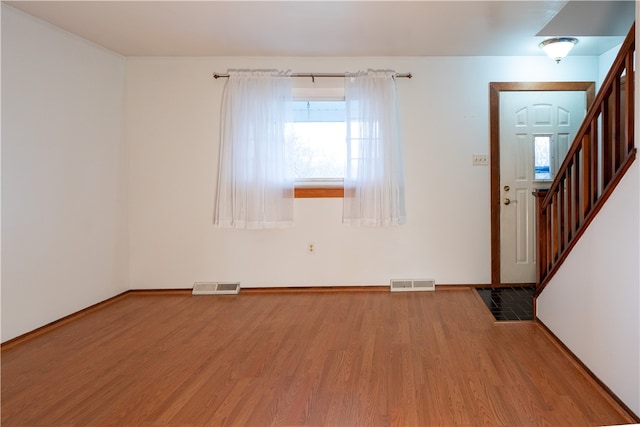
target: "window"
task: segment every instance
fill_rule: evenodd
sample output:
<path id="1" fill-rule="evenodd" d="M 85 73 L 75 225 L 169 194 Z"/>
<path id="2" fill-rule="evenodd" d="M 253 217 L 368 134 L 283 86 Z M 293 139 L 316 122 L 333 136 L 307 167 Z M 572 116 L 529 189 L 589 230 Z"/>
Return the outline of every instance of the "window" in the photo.
<path id="1" fill-rule="evenodd" d="M 551 135 L 534 135 L 534 180 L 552 180 L 551 159 L 552 161 L 551 144 Z"/>
<path id="2" fill-rule="evenodd" d="M 315 181 L 331 182 L 340 181 L 344 178 L 346 142 L 345 101 L 309 101 L 294 101 L 294 113 L 293 122 L 290 134 L 293 142 L 293 158 L 296 180 L 304 182 Z"/>
<path id="3" fill-rule="evenodd" d="M 296 197 L 342 197 L 346 155 L 346 139 L 345 102 L 343 96 L 328 96 L 322 97 L 308 96 L 295 96 L 293 104 L 293 121 L 288 130 L 292 145 L 291 155 L 296 181 Z"/>

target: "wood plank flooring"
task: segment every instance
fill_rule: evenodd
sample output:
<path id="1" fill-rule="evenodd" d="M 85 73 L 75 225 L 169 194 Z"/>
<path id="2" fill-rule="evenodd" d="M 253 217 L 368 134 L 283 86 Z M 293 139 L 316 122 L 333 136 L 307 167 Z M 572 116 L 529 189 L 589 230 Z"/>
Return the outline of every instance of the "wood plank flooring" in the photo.
<path id="1" fill-rule="evenodd" d="M 340 292 L 242 293 L 236 296 L 144 295 L 132 294 L 26 342 L 2 349 L 1 426 L 479 426 L 578 426 L 619 424 L 632 422 L 575 363 L 565 355 L 539 326 L 531 322 L 496 324 L 474 290 L 462 290 L 407 293 L 370 292 Z"/>

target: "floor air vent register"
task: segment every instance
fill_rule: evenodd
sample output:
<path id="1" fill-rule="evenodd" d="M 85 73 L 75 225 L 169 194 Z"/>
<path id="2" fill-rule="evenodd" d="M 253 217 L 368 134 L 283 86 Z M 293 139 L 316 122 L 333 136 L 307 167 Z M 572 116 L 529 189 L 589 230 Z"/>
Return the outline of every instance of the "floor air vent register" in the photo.
<path id="1" fill-rule="evenodd" d="M 390 284 L 390 288 L 391 292 L 431 291 L 435 291 L 435 281 L 432 279 L 407 279 L 405 280 L 391 280 Z"/>
<path id="2" fill-rule="evenodd" d="M 223 295 L 238 294 L 240 287 L 240 283 L 229 283 L 207 282 L 195 282 L 193 288 L 192 295 Z"/>

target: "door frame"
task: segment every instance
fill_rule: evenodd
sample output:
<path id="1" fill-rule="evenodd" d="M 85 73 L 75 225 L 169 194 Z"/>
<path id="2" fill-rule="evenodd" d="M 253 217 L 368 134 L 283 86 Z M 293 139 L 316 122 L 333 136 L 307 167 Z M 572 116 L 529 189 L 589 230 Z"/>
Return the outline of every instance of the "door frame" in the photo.
<path id="1" fill-rule="evenodd" d="M 490 193 L 491 219 L 491 286 L 501 286 L 500 243 L 500 154 L 499 150 L 500 144 L 500 93 L 507 91 L 532 92 L 539 91 L 582 91 L 586 93 L 586 108 L 589 109 L 595 97 L 595 82 L 490 82 L 489 86 L 490 90 L 489 98 L 490 106 Z"/>

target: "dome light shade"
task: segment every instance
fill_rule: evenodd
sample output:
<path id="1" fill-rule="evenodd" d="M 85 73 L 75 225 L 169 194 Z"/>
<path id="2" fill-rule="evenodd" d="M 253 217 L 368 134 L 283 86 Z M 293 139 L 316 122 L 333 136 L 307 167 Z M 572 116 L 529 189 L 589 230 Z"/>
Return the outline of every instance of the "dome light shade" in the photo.
<path id="1" fill-rule="evenodd" d="M 555 60 L 558 63 L 565 57 L 578 41 L 576 38 L 568 37 L 561 37 L 557 38 L 553 38 L 545 40 L 538 45 L 550 58 Z"/>

